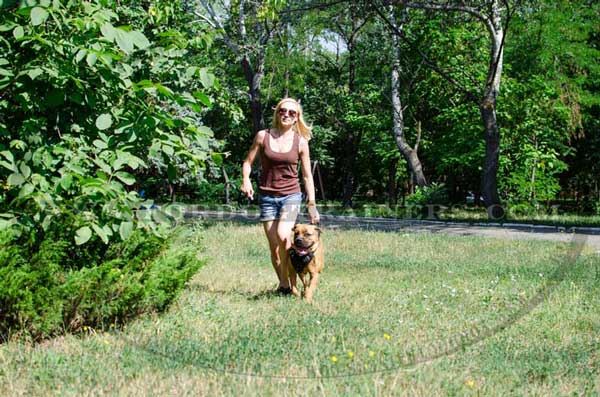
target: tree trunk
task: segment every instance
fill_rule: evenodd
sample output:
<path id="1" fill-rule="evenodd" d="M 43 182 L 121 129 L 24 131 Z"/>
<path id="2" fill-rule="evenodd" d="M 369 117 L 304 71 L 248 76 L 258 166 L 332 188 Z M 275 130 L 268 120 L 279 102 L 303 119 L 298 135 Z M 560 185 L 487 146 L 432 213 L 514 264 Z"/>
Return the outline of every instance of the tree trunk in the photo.
<path id="1" fill-rule="evenodd" d="M 246 26 L 246 7 L 248 2 L 245 0 L 240 0 L 237 5 L 238 7 L 237 13 L 238 15 L 236 39 L 239 39 L 239 45 L 234 38 L 226 33 L 222 35 L 226 44 L 235 55 L 241 59 L 241 66 L 248 85 L 248 91 L 250 102 L 250 108 L 254 133 L 264 128 L 264 122 L 262 113 L 261 94 L 260 88 L 262 79 L 264 75 L 264 67 L 266 55 L 266 48 L 274 33 L 273 29 L 269 30 L 268 27 L 261 22 L 254 24 L 253 28 L 260 38 L 259 43 L 251 43 L 247 35 Z M 208 0 L 199 0 L 202 5 L 214 27 L 221 31 L 226 32 L 220 17 L 219 17 Z M 248 48 L 257 48 L 256 61 L 253 68 L 251 59 L 254 53 Z M 232 18 L 235 13 L 230 9 L 229 17 Z M 233 22 L 232 19 L 228 22 Z M 232 4 L 229 5 L 234 8 Z"/>
<path id="2" fill-rule="evenodd" d="M 537 201 L 536 186 L 535 188 L 536 178 L 537 161 L 538 145 L 538 141 L 536 136 L 534 135 L 535 146 L 536 154 L 533 159 L 532 170 L 531 178 L 530 183 L 531 186 L 530 191 L 530 201 L 534 203 Z"/>
<path id="3" fill-rule="evenodd" d="M 249 89 L 248 91 L 250 99 L 250 107 L 252 119 L 253 129 L 255 133 L 264 128 L 264 120 L 262 116 L 261 91 L 260 88 L 261 82 L 264 75 L 264 58 L 258 58 L 258 68 L 256 72 L 253 69 L 247 57 L 244 57 L 241 62 L 244 73 Z"/>
<path id="4" fill-rule="evenodd" d="M 287 22 L 285 32 L 285 71 L 284 76 L 285 80 L 284 91 L 284 98 L 289 98 L 290 74 L 290 63 L 291 53 L 289 41 L 289 38 L 292 33 L 291 26 L 290 22 Z"/>
<path id="5" fill-rule="evenodd" d="M 225 196 L 225 204 L 229 205 L 231 202 L 230 194 L 231 188 L 231 183 L 229 179 L 224 165 L 221 166 L 223 176 L 225 183 L 225 192 L 224 190 Z"/>
<path id="6" fill-rule="evenodd" d="M 355 92 L 356 68 L 356 49 L 354 40 L 353 36 L 347 45 L 349 60 L 349 80 L 348 87 L 351 94 Z"/>
<path id="7" fill-rule="evenodd" d="M 342 204 L 344 208 L 350 208 L 352 205 L 352 198 L 355 187 L 355 164 L 358 151 L 358 147 L 360 140 L 360 136 L 356 136 L 351 130 L 347 134 L 346 139 L 344 144 L 345 148 L 344 153 L 344 178 L 343 187 Z"/>
<path id="8" fill-rule="evenodd" d="M 289 90 L 290 74 L 289 67 L 286 63 L 285 78 L 285 84 L 284 97 L 287 98 L 289 97 Z"/>
<path id="9" fill-rule="evenodd" d="M 352 205 L 352 198 L 355 188 L 355 176 L 356 174 L 355 165 L 358 152 L 358 148 L 361 138 L 360 133 L 350 132 L 346 126 L 346 139 L 344 144 L 345 148 L 344 167 L 344 178 L 342 200 L 342 204 L 344 208 L 350 208 Z M 354 3 L 351 3 L 351 8 L 352 28 L 351 32 L 346 39 L 349 63 L 349 71 L 348 84 L 349 94 L 353 95 L 355 91 L 356 61 L 356 42 L 357 34 L 363 24 L 358 20 L 357 11 Z"/>
<path id="10" fill-rule="evenodd" d="M 499 163 L 500 135 L 496 117 L 496 100 L 499 94 L 500 82 L 503 66 L 503 49 L 504 33 L 500 11 L 498 7 L 498 1 L 494 0 L 491 9 L 491 19 L 489 29 L 491 40 L 491 46 L 490 61 L 483 98 L 480 103 L 480 113 L 484 124 L 486 148 L 486 153 L 482 175 L 482 195 L 490 218 L 497 219 L 504 218 L 506 212 L 501 207 L 498 193 L 497 174 Z"/>
<path id="11" fill-rule="evenodd" d="M 393 113 L 393 131 L 396 144 L 398 148 L 407 162 L 410 170 L 414 178 L 414 182 L 419 186 L 427 186 L 427 181 L 424 175 L 421 162 L 417 154 L 418 142 L 420 138 L 420 123 L 419 125 L 417 142 L 414 149 L 407 143 L 404 133 L 403 110 L 400 95 L 401 51 L 399 39 L 398 35 L 393 35 L 392 38 L 394 50 L 394 58 L 392 66 L 391 81 L 391 90 Z M 394 23 L 397 29 L 402 29 L 402 23 L 399 27 L 394 14 L 390 20 Z"/>
<path id="12" fill-rule="evenodd" d="M 500 202 L 497 189 L 497 173 L 499 161 L 499 147 L 500 141 L 499 132 L 496 120 L 495 104 L 493 105 L 488 100 L 480 105 L 480 112 L 484 123 L 485 129 L 486 152 L 482 176 L 481 190 L 485 205 L 488 210 L 488 216 L 495 218 L 501 218 L 504 216 L 499 212 L 503 212 L 499 206 Z"/>
<path id="13" fill-rule="evenodd" d="M 388 167 L 388 186 L 387 190 L 388 194 L 388 204 L 390 207 L 397 205 L 397 184 L 396 180 L 397 170 L 397 160 L 393 159 L 390 163 Z"/>

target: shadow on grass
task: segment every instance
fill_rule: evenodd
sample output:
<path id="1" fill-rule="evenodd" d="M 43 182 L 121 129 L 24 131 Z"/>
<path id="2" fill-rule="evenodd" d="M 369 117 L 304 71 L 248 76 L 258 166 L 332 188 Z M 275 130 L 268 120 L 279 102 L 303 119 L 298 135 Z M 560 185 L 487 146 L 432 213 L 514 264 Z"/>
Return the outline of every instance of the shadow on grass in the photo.
<path id="1" fill-rule="evenodd" d="M 233 289 L 216 289 L 204 284 L 195 284 L 188 287 L 189 290 L 196 291 L 212 295 L 229 296 L 238 296 L 243 297 L 251 301 L 267 300 L 277 298 L 286 298 L 290 299 L 295 297 L 291 295 L 283 295 L 274 289 L 268 289 L 257 292 L 255 291 L 245 291 Z"/>

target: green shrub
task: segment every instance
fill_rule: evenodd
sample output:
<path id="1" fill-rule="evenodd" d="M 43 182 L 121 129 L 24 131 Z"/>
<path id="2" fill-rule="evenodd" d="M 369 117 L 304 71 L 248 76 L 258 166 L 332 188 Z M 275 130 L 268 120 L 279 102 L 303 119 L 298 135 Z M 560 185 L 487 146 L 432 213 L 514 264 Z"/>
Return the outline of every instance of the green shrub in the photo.
<path id="1" fill-rule="evenodd" d="M 596 215 L 600 215 L 600 199 L 594 203 L 594 214 Z"/>
<path id="2" fill-rule="evenodd" d="M 201 202 L 214 203 L 223 203 L 225 196 L 225 184 L 221 182 L 214 182 L 212 183 L 207 181 L 199 184 L 197 188 L 197 196 Z"/>
<path id="3" fill-rule="evenodd" d="M 0 229 L 14 228 L 23 233 L 46 231 L 69 210 L 76 214 L 70 241 L 85 245 L 95 235 L 105 242 L 128 239 L 132 230 L 140 226 L 161 234 L 160 220 L 140 219 L 135 207 L 148 206 L 136 191 L 149 176 L 173 184 L 202 179 L 209 164 L 220 164 L 223 156 L 215 151 L 219 145 L 203 118 L 203 114 L 212 104 L 210 95 L 218 91 L 218 82 L 208 68 L 200 66 L 206 61 L 212 32 L 190 22 L 192 17 L 181 2 L 159 1 L 151 6 L 137 2 L 31 0 L 27 1 L 0 1 L 0 191 Z"/>
<path id="4" fill-rule="evenodd" d="M 418 205 L 441 204 L 449 204 L 449 199 L 448 192 L 444 184 L 431 183 L 431 185 L 423 187 L 417 187 L 414 194 L 407 197 L 406 202 L 409 205 Z"/>
<path id="5" fill-rule="evenodd" d="M 40 263 L 41 256 L 30 261 L 26 251 L 12 237 L 9 232 L 0 232 L 0 334 L 4 340 L 8 330 L 19 332 L 26 329 L 32 334 L 44 334 L 60 325 L 61 309 L 56 286 L 60 284 L 60 267 L 50 261 L 47 265 Z M 57 257 L 52 252 L 48 252 L 48 257 Z"/>
<path id="6" fill-rule="evenodd" d="M 122 323 L 142 313 L 163 309 L 175 298 L 186 282 L 198 269 L 202 263 L 196 256 L 198 245 L 187 241 L 194 236 L 189 229 L 178 229 L 171 234 L 171 244 L 139 228 L 126 242 L 120 241 L 106 245 L 98 238 L 83 246 L 72 245 L 70 230 L 66 227 L 62 234 L 57 232 L 49 233 L 39 242 L 32 238 L 18 237 L 9 231 L 0 231 L 0 340 L 6 340 L 11 337 L 28 337 L 37 340 L 66 332 L 76 332 L 83 327 L 106 328 L 117 323 Z"/>

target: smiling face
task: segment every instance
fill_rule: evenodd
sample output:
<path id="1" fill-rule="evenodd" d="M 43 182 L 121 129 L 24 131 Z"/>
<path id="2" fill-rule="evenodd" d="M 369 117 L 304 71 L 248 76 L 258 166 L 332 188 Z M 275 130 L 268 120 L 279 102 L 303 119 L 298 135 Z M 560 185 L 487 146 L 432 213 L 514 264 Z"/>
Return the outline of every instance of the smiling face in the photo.
<path id="1" fill-rule="evenodd" d="M 317 226 L 313 225 L 301 224 L 296 224 L 292 230 L 294 234 L 292 242 L 294 246 L 298 252 L 310 249 L 314 244 L 318 242 L 320 235 L 320 230 Z"/>
<path id="2" fill-rule="evenodd" d="M 298 104 L 294 101 L 289 100 L 285 100 L 279 104 L 279 105 L 275 110 L 276 125 L 279 127 L 289 127 L 295 124 L 300 114 L 300 110 Z"/>

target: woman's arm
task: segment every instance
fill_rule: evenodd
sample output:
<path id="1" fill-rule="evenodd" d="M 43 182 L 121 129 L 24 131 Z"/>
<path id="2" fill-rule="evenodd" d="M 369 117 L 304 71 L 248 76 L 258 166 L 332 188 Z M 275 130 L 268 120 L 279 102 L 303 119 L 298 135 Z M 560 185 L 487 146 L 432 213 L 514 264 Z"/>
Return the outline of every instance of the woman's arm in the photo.
<path id="1" fill-rule="evenodd" d="M 302 137 L 300 140 L 300 155 L 304 185 L 307 197 L 307 203 L 308 211 L 311 223 L 319 223 L 320 217 L 316 207 L 316 202 L 314 182 L 311 167 L 310 155 L 308 141 Z"/>
<path id="2" fill-rule="evenodd" d="M 250 178 L 251 169 L 254 162 L 257 154 L 263 143 L 265 134 L 265 130 L 260 130 L 256 135 L 245 159 L 242 165 L 242 181 L 241 190 L 248 198 L 253 199 L 254 192 Z"/>

